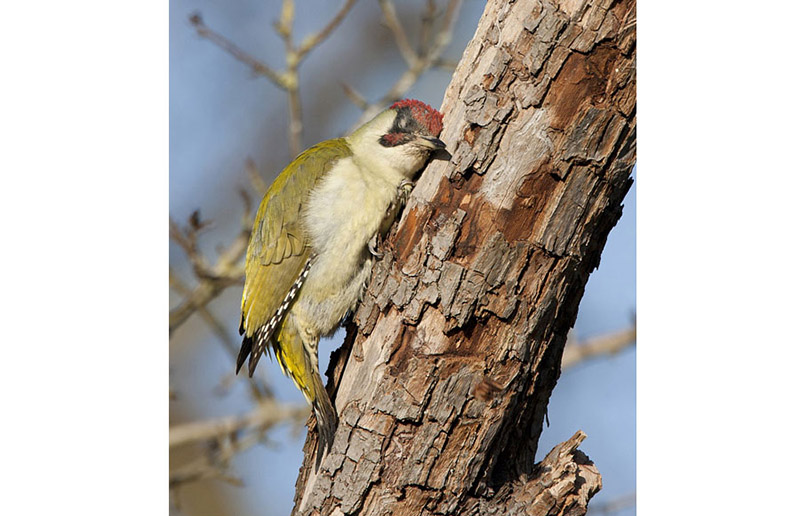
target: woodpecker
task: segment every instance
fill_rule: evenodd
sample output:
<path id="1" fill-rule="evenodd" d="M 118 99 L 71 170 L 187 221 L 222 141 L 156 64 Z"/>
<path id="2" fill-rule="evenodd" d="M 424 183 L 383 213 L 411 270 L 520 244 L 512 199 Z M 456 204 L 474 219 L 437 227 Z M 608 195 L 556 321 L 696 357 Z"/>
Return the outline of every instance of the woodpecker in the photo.
<path id="1" fill-rule="evenodd" d="M 312 407 L 316 418 L 319 438 L 316 453 L 316 470 L 326 450 L 331 448 L 338 419 L 320 376 L 318 362 L 319 337 L 331 335 L 346 316 L 355 309 L 369 278 L 374 257 L 379 255 L 376 244 L 388 230 L 410 191 L 411 181 L 435 150 L 446 147 L 439 137 L 442 127 L 442 114 L 421 101 L 406 99 L 396 103 L 346 137 L 323 141 L 300 154 L 279 175 L 265 194 L 257 212 L 246 255 L 245 280 L 241 307 L 242 311 L 239 331 L 243 339 L 236 366 L 237 374 L 249 356 L 248 369 L 251 377 L 263 352 L 271 349 L 283 373 L 290 377 Z"/>

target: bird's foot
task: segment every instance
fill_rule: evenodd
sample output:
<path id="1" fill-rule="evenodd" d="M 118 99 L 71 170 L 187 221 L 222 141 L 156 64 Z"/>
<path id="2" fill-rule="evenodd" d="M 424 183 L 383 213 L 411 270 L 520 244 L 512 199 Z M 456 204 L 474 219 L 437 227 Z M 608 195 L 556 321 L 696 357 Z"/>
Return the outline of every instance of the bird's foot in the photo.
<path id="1" fill-rule="evenodd" d="M 384 257 L 384 253 L 378 249 L 379 243 L 379 233 L 376 233 L 370 240 L 368 243 L 368 248 L 371 254 L 380 260 Z"/>
<path id="2" fill-rule="evenodd" d="M 415 185 L 415 183 L 409 180 L 403 180 L 399 186 L 397 190 L 398 199 L 401 205 L 405 205 L 407 202 L 409 197 L 412 190 Z"/>

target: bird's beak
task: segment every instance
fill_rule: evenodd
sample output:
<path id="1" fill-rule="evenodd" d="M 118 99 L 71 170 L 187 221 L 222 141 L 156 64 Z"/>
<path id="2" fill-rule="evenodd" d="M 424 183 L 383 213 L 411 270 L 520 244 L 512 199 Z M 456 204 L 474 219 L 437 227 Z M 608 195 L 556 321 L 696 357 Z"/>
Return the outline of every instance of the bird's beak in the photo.
<path id="1" fill-rule="evenodd" d="M 446 144 L 438 138 L 425 136 L 421 136 L 417 135 L 417 141 L 422 145 L 431 149 L 442 149 L 446 148 Z"/>

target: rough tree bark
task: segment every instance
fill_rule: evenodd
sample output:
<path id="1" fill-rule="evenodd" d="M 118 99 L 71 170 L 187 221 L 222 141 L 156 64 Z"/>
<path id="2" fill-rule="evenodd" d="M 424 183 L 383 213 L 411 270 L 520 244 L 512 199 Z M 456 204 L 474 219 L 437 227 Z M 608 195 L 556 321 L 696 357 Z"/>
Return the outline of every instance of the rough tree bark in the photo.
<path id="1" fill-rule="evenodd" d="M 584 514 L 590 497 L 601 488 L 600 476 L 591 461 L 576 448 L 586 435 L 579 431 L 535 466 L 534 459 L 548 401 L 559 375 L 563 347 L 591 271 L 597 267 L 608 233 L 620 217 L 635 158 L 635 16 L 633 0 L 518 0 L 514 2 L 490 0 L 475 35 L 460 61 L 444 99 L 445 126 L 442 137 L 452 152 L 452 159 L 434 161 L 421 176 L 401 219 L 384 245 L 385 256 L 376 266 L 367 292 L 349 327 L 345 344 L 331 359 L 329 388 L 341 419 L 332 450 L 316 474 L 313 467 L 316 433 L 309 432 L 295 497 L 295 514 Z"/>

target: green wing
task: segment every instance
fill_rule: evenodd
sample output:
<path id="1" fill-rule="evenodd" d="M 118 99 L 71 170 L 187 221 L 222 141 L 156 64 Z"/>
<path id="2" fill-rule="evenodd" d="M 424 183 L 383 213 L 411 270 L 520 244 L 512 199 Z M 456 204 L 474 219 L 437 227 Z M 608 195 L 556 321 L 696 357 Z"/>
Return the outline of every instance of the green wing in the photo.
<path id="1" fill-rule="evenodd" d="M 290 289 L 300 275 L 310 256 L 310 243 L 301 223 L 301 213 L 311 191 L 317 183 L 339 160 L 353 154 L 343 138 L 321 142 L 301 154 L 286 167 L 269 188 L 259 207 L 247 251 L 240 331 L 245 337 L 241 354 L 247 355 L 252 351 L 252 336 L 274 316 Z M 261 351 L 266 343 L 257 343 Z"/>

